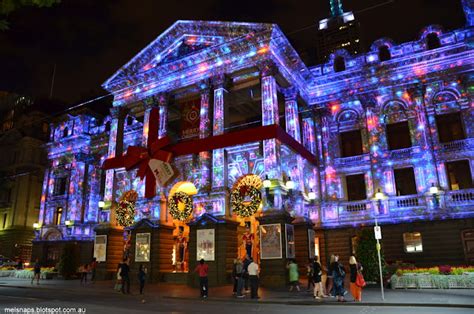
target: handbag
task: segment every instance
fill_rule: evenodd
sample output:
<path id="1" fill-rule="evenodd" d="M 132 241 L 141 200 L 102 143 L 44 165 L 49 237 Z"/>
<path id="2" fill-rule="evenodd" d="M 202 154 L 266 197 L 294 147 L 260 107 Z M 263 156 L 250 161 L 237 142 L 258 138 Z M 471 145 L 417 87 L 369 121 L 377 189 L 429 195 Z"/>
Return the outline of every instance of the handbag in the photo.
<path id="1" fill-rule="evenodd" d="M 366 286 L 366 283 L 364 278 L 362 274 L 363 273 L 358 272 L 357 274 L 355 283 L 358 287 L 362 288 Z"/>

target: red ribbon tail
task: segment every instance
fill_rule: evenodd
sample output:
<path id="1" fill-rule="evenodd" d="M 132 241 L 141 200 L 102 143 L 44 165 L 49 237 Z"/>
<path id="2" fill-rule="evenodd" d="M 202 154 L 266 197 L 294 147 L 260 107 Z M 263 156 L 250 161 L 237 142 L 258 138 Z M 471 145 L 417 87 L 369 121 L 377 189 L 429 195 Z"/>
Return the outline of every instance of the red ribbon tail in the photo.
<path id="1" fill-rule="evenodd" d="M 155 196 L 156 194 L 156 179 L 153 173 L 149 167 L 148 166 L 146 170 L 145 183 L 145 198 L 151 198 Z"/>

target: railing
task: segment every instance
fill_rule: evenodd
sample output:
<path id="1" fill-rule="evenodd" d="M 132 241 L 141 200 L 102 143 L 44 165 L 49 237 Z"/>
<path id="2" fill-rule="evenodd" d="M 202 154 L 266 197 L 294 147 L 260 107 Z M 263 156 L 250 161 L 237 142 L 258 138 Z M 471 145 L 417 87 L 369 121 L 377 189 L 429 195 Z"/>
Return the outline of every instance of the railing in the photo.
<path id="1" fill-rule="evenodd" d="M 423 196 L 415 195 L 408 195 L 404 196 L 393 196 L 389 198 L 388 203 L 389 209 L 401 209 L 417 207 L 424 206 L 425 204 L 424 198 Z"/>
<path id="2" fill-rule="evenodd" d="M 458 151 L 470 149 L 474 148 L 474 138 L 468 138 L 466 139 L 458 140 L 446 143 L 441 143 L 441 147 L 443 151 Z"/>
<path id="3" fill-rule="evenodd" d="M 419 148 L 419 146 L 413 146 L 411 147 L 393 150 L 390 151 L 390 158 L 393 159 L 406 159 L 411 157 Z"/>
<path id="4" fill-rule="evenodd" d="M 336 158 L 335 161 L 336 166 L 346 166 L 360 163 L 365 161 L 369 161 L 369 154 L 364 154 L 360 155 L 347 157 Z"/>
<path id="5" fill-rule="evenodd" d="M 371 201 L 369 200 L 363 200 L 359 201 L 348 201 L 340 202 L 339 205 L 340 212 L 352 212 L 350 213 L 357 212 L 366 211 L 371 209 Z"/>
<path id="6" fill-rule="evenodd" d="M 447 191 L 445 195 L 446 202 L 448 207 L 450 206 L 469 205 L 473 205 L 474 207 L 474 189 L 463 189 L 465 190 L 451 191 Z"/>

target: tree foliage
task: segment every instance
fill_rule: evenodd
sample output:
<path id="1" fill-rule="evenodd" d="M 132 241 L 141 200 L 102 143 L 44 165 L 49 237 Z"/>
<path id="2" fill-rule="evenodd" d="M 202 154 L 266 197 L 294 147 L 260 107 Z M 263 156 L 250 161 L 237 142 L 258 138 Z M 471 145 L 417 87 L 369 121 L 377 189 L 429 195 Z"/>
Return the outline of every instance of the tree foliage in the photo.
<path id="1" fill-rule="evenodd" d="M 58 266 L 58 271 L 64 278 L 69 279 L 76 273 L 79 265 L 78 262 L 78 258 L 76 252 L 76 247 L 74 243 L 66 243 L 63 249 L 61 257 Z"/>
<path id="2" fill-rule="evenodd" d="M 380 281 L 378 262 L 378 257 L 376 247 L 376 241 L 373 229 L 363 229 L 358 235 L 359 239 L 356 251 L 356 255 L 358 262 L 362 264 L 364 277 L 366 281 L 376 282 Z M 383 254 L 383 250 L 381 248 L 381 253 L 382 271 L 385 277 L 386 271 L 385 262 Z"/>
<path id="3" fill-rule="evenodd" d="M 32 6 L 40 8 L 45 7 L 50 7 L 61 2 L 61 0 L 2 0 L 0 3 L 0 30 L 5 30 L 9 28 L 8 22 L 5 17 L 17 10 L 28 6 Z"/>

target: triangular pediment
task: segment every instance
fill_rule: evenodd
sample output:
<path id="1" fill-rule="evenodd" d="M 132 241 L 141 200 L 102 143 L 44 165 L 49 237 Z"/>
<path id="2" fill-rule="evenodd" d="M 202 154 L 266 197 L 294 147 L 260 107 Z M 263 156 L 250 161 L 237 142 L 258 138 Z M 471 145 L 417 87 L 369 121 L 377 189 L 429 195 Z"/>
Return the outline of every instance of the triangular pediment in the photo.
<path id="1" fill-rule="evenodd" d="M 124 82 L 129 82 L 133 81 L 133 77 L 145 75 L 156 67 L 189 57 L 199 53 L 208 48 L 222 46 L 223 53 L 227 53 L 223 44 L 237 40 L 245 40 L 247 36 L 254 34 L 270 33 L 275 26 L 274 24 L 254 23 L 225 22 L 205 21 L 177 21 L 134 57 L 103 84 L 104 88 L 111 91 Z"/>

